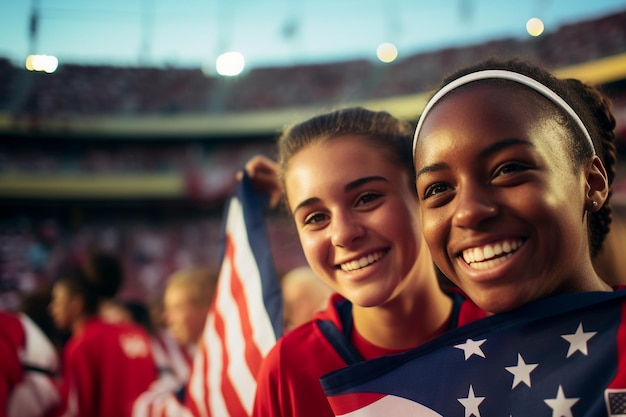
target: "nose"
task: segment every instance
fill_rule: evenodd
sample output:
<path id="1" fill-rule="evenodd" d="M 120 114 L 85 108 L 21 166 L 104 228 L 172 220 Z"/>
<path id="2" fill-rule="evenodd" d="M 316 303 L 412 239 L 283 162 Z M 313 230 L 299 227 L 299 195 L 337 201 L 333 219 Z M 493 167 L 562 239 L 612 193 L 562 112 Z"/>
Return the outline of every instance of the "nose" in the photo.
<path id="1" fill-rule="evenodd" d="M 453 220 L 454 226 L 465 228 L 477 228 L 483 222 L 494 217 L 498 214 L 498 206 L 492 192 L 479 185 L 465 185 L 456 189 L 457 193 L 455 210 Z"/>
<path id="2" fill-rule="evenodd" d="M 356 240 L 363 236 L 365 229 L 357 217 L 353 213 L 335 212 L 331 221 L 331 241 L 334 246 L 343 247 L 348 247 Z"/>

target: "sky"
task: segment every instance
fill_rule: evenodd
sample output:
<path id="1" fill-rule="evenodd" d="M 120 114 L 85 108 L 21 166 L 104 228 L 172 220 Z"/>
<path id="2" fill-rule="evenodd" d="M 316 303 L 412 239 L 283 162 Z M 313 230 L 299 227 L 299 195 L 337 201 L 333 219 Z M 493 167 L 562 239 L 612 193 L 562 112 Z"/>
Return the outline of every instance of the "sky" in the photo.
<path id="1" fill-rule="evenodd" d="M 16 65 L 22 65 L 27 55 L 31 53 L 54 55 L 63 63 L 103 65 L 197 67 L 213 65 L 219 53 L 236 50 L 244 54 L 247 68 L 328 62 L 362 58 L 374 60 L 377 46 L 383 42 L 392 42 L 398 47 L 399 59 L 415 53 L 446 47 L 458 46 L 506 37 L 522 38 L 530 36 L 526 33 L 526 21 L 532 17 L 539 17 L 544 21 L 546 33 L 554 31 L 561 25 L 591 18 L 626 9 L 626 0 L 317 0 L 0 0 L 0 56 L 8 58 Z M 29 37 L 29 21 L 33 7 L 39 11 L 36 37 Z"/>

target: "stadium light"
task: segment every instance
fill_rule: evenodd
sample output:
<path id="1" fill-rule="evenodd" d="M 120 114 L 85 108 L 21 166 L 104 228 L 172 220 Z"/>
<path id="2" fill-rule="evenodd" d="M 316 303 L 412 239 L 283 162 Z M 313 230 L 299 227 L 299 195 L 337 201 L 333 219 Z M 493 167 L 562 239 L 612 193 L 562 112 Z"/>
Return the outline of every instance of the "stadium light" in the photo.
<path id="1" fill-rule="evenodd" d="M 377 56 L 380 61 L 385 63 L 389 63 L 394 61 L 398 57 L 398 52 L 397 48 L 394 44 L 390 43 L 383 43 L 378 46 L 377 51 Z"/>
<path id="2" fill-rule="evenodd" d="M 535 37 L 539 36 L 543 33 L 544 29 L 544 24 L 542 20 L 538 18 L 534 17 L 534 18 L 529 19 L 526 24 L 526 29 L 529 35 Z"/>
<path id="3" fill-rule="evenodd" d="M 216 69 L 218 74 L 224 76 L 234 76 L 238 75 L 244 70 L 245 64 L 244 56 L 240 52 L 231 51 L 219 55 L 216 61 Z"/>
<path id="4" fill-rule="evenodd" d="M 29 71 L 52 73 L 56 71 L 58 67 L 58 60 L 55 56 L 45 55 L 30 55 L 26 58 L 25 65 L 26 69 Z"/>

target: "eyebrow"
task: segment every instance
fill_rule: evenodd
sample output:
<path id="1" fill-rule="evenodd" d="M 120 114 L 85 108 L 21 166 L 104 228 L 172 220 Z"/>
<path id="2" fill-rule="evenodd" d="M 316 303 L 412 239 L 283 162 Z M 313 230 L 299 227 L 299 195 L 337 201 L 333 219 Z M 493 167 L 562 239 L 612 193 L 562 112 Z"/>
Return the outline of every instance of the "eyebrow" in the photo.
<path id="1" fill-rule="evenodd" d="M 534 144 L 525 139 L 513 138 L 502 140 L 488 146 L 479 152 L 479 159 L 484 159 L 504 149 L 515 146 L 534 147 Z M 424 167 L 416 172 L 416 180 L 422 175 L 428 173 L 439 171 L 447 168 L 450 166 L 445 163 L 436 163 Z"/>
<path id="2" fill-rule="evenodd" d="M 382 176 L 370 176 L 357 179 L 345 185 L 344 190 L 346 193 L 368 183 L 378 181 L 390 182 L 388 179 Z M 312 205 L 320 201 L 320 199 L 316 197 L 312 197 L 302 201 L 296 206 L 292 212 L 292 215 L 296 213 L 300 209 L 304 207 Z"/>

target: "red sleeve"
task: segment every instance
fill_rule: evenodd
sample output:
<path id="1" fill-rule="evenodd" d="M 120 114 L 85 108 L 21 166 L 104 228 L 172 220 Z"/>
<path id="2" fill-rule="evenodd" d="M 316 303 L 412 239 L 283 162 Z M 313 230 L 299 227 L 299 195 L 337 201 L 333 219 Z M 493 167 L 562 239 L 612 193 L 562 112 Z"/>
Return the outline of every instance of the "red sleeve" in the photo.
<path id="1" fill-rule="evenodd" d="M 280 410 L 287 410 L 291 407 L 286 407 L 281 400 L 283 396 L 279 393 L 284 389 L 280 375 L 280 363 L 282 343 L 283 339 L 279 339 L 277 343 L 266 356 L 263 361 L 257 377 L 257 386 L 253 410 L 252 417 L 284 417 Z"/>
<path id="2" fill-rule="evenodd" d="M 63 364 L 63 369 L 61 393 L 61 406 L 59 412 L 55 415 L 66 415 L 80 417 L 88 417 L 97 415 L 94 395 L 96 392 L 94 385 L 97 373 L 94 367 L 95 361 L 92 360 L 86 346 L 80 341 L 70 341 L 66 347 Z"/>
<path id="3" fill-rule="evenodd" d="M 22 368 L 19 357 L 19 352 L 25 344 L 25 334 L 21 324 L 18 318 L 8 313 L 0 312 L 0 413 L 0 417 L 6 417 L 9 396 L 13 387 L 22 380 Z"/>

